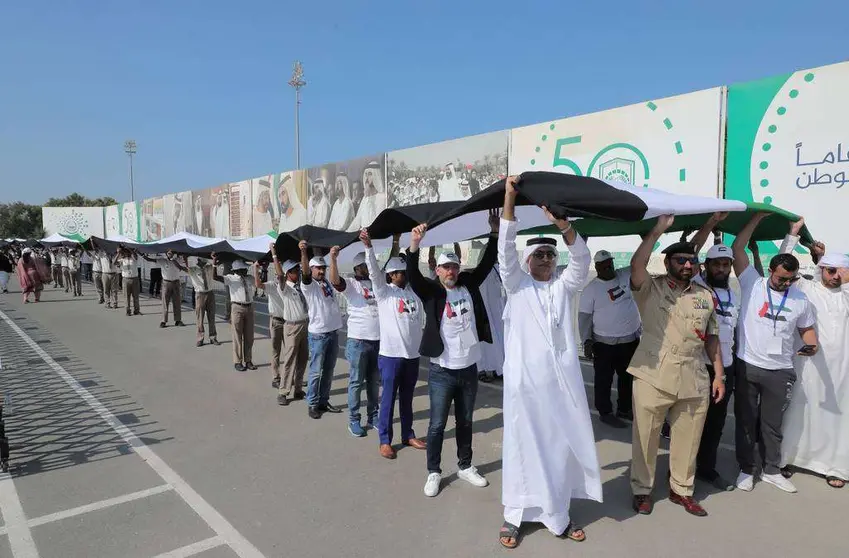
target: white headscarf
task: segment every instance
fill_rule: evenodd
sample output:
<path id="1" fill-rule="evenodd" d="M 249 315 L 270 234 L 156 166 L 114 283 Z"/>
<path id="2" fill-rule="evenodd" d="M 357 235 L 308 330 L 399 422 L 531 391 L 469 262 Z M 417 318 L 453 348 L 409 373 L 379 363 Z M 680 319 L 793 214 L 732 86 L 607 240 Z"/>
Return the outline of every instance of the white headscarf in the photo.
<path id="1" fill-rule="evenodd" d="M 543 248 L 548 248 L 557 252 L 556 240 L 554 244 L 548 243 L 540 243 L 528 245 L 523 249 L 522 260 L 520 265 L 522 270 L 527 273 L 529 273 L 529 260 L 536 251 Z M 544 238 L 543 240 L 552 241 L 553 239 Z"/>
<path id="2" fill-rule="evenodd" d="M 849 268 L 849 257 L 845 254 L 835 253 L 829 252 L 822 257 L 818 263 L 818 267 Z"/>

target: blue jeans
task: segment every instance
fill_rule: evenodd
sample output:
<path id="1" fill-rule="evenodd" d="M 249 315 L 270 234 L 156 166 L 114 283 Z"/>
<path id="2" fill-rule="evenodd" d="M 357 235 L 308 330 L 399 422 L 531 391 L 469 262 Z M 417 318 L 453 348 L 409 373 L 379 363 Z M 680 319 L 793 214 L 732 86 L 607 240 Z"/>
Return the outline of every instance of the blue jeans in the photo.
<path id="1" fill-rule="evenodd" d="M 399 410 L 402 442 L 416 437 L 412 427 L 413 419 L 412 403 L 415 386 L 418 379 L 419 363 L 419 358 L 411 359 L 381 356 L 377 359 L 382 383 L 382 391 L 379 412 L 378 432 L 381 444 L 391 444 L 393 436 L 394 409 L 396 398 L 399 398 Z"/>
<path id="2" fill-rule="evenodd" d="M 346 358 L 349 364 L 348 406 L 350 414 L 350 422 L 359 424 L 361 420 L 360 408 L 361 402 L 361 395 L 364 385 L 366 389 L 368 422 L 375 425 L 377 421 L 380 381 L 378 367 L 378 362 L 379 341 L 362 340 L 349 338 L 346 344 Z"/>
<path id="3" fill-rule="evenodd" d="M 470 468 L 472 459 L 472 434 L 473 414 L 478 385 L 478 374 L 476 364 L 461 370 L 445 369 L 436 364 L 431 363 L 429 373 L 430 424 L 428 429 L 427 450 L 427 465 L 429 473 L 441 473 L 441 456 L 445 429 L 451 404 L 454 404 L 456 431 L 455 437 L 457 445 L 458 465 L 460 470 Z"/>
<path id="4" fill-rule="evenodd" d="M 329 401 L 330 390 L 339 349 L 338 342 L 338 330 L 329 333 L 319 334 L 308 333 L 309 359 L 309 370 L 307 402 L 310 407 L 317 407 L 327 405 Z"/>

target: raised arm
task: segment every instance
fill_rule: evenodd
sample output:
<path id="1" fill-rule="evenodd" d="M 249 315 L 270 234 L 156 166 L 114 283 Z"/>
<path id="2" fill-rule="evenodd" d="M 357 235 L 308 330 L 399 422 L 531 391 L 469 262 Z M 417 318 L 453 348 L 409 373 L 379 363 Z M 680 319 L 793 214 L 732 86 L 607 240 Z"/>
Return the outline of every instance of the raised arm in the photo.
<path id="1" fill-rule="evenodd" d="M 699 253 L 718 224 L 727 218 L 728 214 L 727 212 L 716 212 L 706 221 L 689 242 L 694 243 L 696 255 Z"/>
<path id="2" fill-rule="evenodd" d="M 223 283 L 224 281 L 223 277 L 220 276 L 218 272 L 219 261 L 215 252 L 212 252 L 210 256 L 212 261 L 211 265 L 213 266 L 213 279 L 214 281 Z"/>
<path id="3" fill-rule="evenodd" d="M 521 268 L 516 247 L 516 240 L 518 224 L 515 218 L 515 203 L 517 192 L 515 185 L 520 181 L 520 177 L 512 176 L 507 178 L 505 185 L 505 196 L 497 242 L 498 246 L 498 260 L 502 283 L 507 293 L 517 292 L 525 275 Z"/>
<path id="4" fill-rule="evenodd" d="M 470 274 L 470 283 L 476 286 L 480 286 L 491 272 L 497 262 L 498 256 L 498 246 L 497 239 L 500 219 L 498 210 L 490 210 L 488 220 L 491 229 L 490 236 L 483 254 L 477 266 Z M 459 251 L 460 245 L 455 242 L 455 249 Z M 461 255 L 457 253 L 458 257 Z"/>
<path id="5" fill-rule="evenodd" d="M 184 265 L 179 262 L 175 256 L 173 262 L 178 269 L 184 272 L 188 272 L 188 264 Z"/>
<path id="6" fill-rule="evenodd" d="M 375 298 L 379 301 L 385 298 L 388 294 L 389 288 L 386 282 L 385 275 L 379 265 L 373 248 L 370 236 L 367 229 L 362 229 L 360 233 L 359 237 L 365 248 L 366 263 L 368 270 Z"/>
<path id="7" fill-rule="evenodd" d="M 145 254 L 141 254 L 142 258 L 151 263 L 155 263 L 157 260 L 157 258 L 152 258 L 147 256 L 149 255 Z"/>
<path id="8" fill-rule="evenodd" d="M 762 277 L 764 276 L 764 272 L 763 267 L 760 256 L 758 244 L 756 240 L 750 240 L 748 245 L 749 249 L 752 254 L 752 265 L 758 274 Z"/>
<path id="9" fill-rule="evenodd" d="M 453 244 L 453 248 L 454 252 L 457 256 L 462 266 L 463 259 L 461 246 L 459 242 L 454 242 Z M 494 232 L 497 232 L 497 225 L 496 223 L 496 227 Z"/>
<path id="10" fill-rule="evenodd" d="M 652 250 L 655 244 L 660 238 L 672 225 L 674 221 L 674 215 L 662 215 L 657 218 L 656 224 L 649 233 L 644 236 L 639 246 L 632 256 L 631 263 L 631 286 L 633 290 L 640 290 L 645 283 L 649 281 L 650 276 L 647 269 Z"/>
<path id="11" fill-rule="evenodd" d="M 338 270 L 338 255 L 340 248 L 338 245 L 331 248 L 329 255 L 330 261 L 328 267 L 328 277 L 331 284 L 337 292 L 344 292 L 346 288 L 346 282 L 340 278 Z"/>
<path id="12" fill-rule="evenodd" d="M 433 282 L 423 277 L 419 268 L 419 251 L 420 243 L 426 232 L 427 228 L 427 224 L 422 224 L 412 229 L 411 236 L 411 244 L 408 250 L 406 259 L 407 277 L 410 285 L 418 296 L 423 299 L 433 298 L 436 287 Z"/>
<path id="13" fill-rule="evenodd" d="M 270 251 L 272 255 L 272 259 L 276 276 L 279 282 L 284 281 L 285 277 L 283 272 L 282 265 L 279 260 L 276 251 L 276 247 L 275 243 L 270 243 Z"/>
<path id="14" fill-rule="evenodd" d="M 393 235 L 392 247 L 390 251 L 389 258 L 397 257 L 400 253 L 400 232 Z"/>
<path id="15" fill-rule="evenodd" d="M 759 224 L 767 215 L 767 213 L 759 212 L 753 216 L 750 220 L 737 235 L 732 245 L 732 252 L 734 259 L 733 265 L 735 273 L 739 278 L 744 271 L 749 267 L 749 259 L 746 252 L 746 248 L 754 232 Z"/>
<path id="16" fill-rule="evenodd" d="M 310 271 L 309 262 L 308 246 L 306 240 L 301 240 L 298 244 L 301 256 L 301 281 L 303 285 L 309 285 L 312 281 L 312 275 Z"/>
<path id="17" fill-rule="evenodd" d="M 260 271 L 259 262 L 255 262 L 253 266 L 253 271 L 255 286 L 257 290 L 263 288 L 263 283 L 260 276 Z"/>
<path id="18" fill-rule="evenodd" d="M 543 207 L 544 212 L 549 221 L 557 227 L 560 231 L 570 253 L 570 263 L 558 279 L 564 283 L 568 292 L 574 293 L 581 289 L 584 285 L 588 276 L 591 257 L 590 252 L 584 241 L 576 232 L 569 221 L 556 218 L 547 208 Z"/>

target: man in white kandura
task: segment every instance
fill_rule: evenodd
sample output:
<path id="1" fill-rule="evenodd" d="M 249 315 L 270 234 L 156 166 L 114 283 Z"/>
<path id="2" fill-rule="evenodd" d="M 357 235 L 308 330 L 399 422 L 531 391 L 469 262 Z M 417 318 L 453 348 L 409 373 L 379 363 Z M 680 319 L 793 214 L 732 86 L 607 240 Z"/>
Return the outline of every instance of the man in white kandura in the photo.
<path id="1" fill-rule="evenodd" d="M 576 295 L 586 281 L 591 257 L 587 246 L 568 221 L 555 218 L 543 207 L 545 214 L 561 232 L 571 256 L 567 269 L 556 278 L 557 255 L 555 239 L 536 238 L 529 241 L 520 261 L 516 248 L 517 223 L 514 214 L 518 177 L 510 177 L 506 180 L 504 205 L 498 240 L 498 259 L 507 299 L 505 318 L 503 485 L 504 523 L 499 534 L 502 546 L 513 549 L 518 545 L 521 523 L 542 522 L 551 533 L 580 542 L 586 539 L 584 531 L 571 522 L 569 511 L 572 497 L 602 501 L 600 473 L 588 403 L 578 358 L 572 319 Z"/>
<path id="2" fill-rule="evenodd" d="M 814 280 L 800 279 L 797 286 L 807 297 L 814 310 L 819 346 L 819 352 L 811 358 L 796 358 L 794 364 L 798 379 L 783 425 L 782 455 L 783 475 L 789 478 L 793 472 L 789 466 L 814 472 L 824 476 L 828 485 L 834 488 L 843 488 L 849 478 L 849 256 L 835 252 L 826 252 L 824 244 L 817 242 L 810 249 L 817 268 Z M 793 225 L 781 248 L 782 253 L 792 253 L 799 240 L 799 233 L 805 221 L 801 220 Z"/>

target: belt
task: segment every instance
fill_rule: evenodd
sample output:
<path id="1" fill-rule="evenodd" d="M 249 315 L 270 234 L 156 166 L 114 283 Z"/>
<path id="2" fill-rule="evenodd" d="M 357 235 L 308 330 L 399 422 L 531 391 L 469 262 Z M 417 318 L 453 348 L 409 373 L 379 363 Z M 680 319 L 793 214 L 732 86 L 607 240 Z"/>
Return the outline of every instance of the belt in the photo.
<path id="1" fill-rule="evenodd" d="M 166 282 L 179 282 L 179 279 L 175 280 L 162 279 Z"/>
<path id="2" fill-rule="evenodd" d="M 252 306 L 252 303 L 244 303 L 233 301 L 230 302 L 233 304 L 234 304 L 246 307 Z"/>

